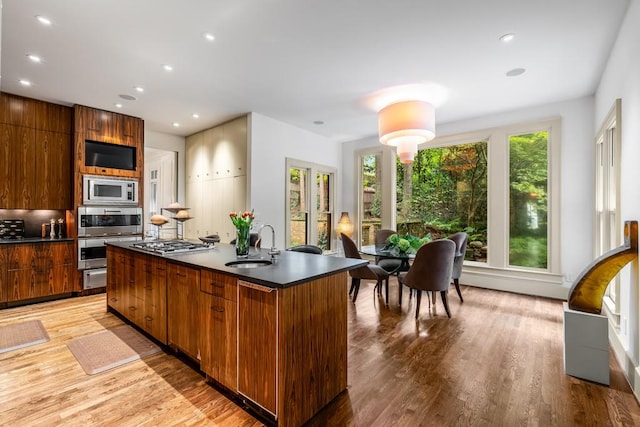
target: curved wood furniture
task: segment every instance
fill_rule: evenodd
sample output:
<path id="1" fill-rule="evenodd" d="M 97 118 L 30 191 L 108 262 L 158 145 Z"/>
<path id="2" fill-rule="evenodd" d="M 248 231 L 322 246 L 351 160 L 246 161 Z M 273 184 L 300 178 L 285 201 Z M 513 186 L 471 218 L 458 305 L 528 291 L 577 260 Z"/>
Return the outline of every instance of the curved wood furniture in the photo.
<path id="1" fill-rule="evenodd" d="M 638 257 L 638 221 L 626 221 L 624 228 L 624 244 L 604 254 L 596 259 L 581 272 L 569 291 L 568 306 L 573 310 L 596 314 L 600 314 L 604 294 L 609 283 L 626 264 Z"/>

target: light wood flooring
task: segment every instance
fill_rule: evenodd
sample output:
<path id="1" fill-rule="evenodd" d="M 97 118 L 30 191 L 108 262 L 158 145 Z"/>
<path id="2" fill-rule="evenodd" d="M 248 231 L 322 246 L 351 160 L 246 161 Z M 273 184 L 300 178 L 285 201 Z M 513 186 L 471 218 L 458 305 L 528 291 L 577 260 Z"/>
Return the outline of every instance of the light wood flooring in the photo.
<path id="1" fill-rule="evenodd" d="M 449 295 L 452 318 L 447 318 L 439 298 L 435 309 L 428 310 L 427 300 L 423 297 L 420 319 L 414 320 L 415 298 L 410 300 L 405 289 L 402 308 L 397 305 L 397 285 L 392 278 L 391 304 L 388 308 L 373 292 L 373 283 L 363 282 L 356 305 L 349 304 L 349 331 L 348 388 L 307 424 L 314 426 L 531 426 L 640 425 L 640 409 L 614 359 L 610 357 L 612 385 L 607 387 L 566 376 L 563 371 L 562 350 L 562 306 L 560 301 L 498 292 L 462 286 L 465 303 L 460 304 L 454 289 Z M 70 339 L 122 324 L 121 320 L 106 312 L 104 294 L 0 310 L 0 325 L 33 319 L 42 321 L 51 338 L 48 343 L 0 354 L 0 425 L 21 426 L 100 425 L 108 426 L 171 425 L 252 426 L 260 423 L 206 383 L 202 376 L 175 357 L 162 353 L 95 376 L 87 376 L 65 345 Z"/>

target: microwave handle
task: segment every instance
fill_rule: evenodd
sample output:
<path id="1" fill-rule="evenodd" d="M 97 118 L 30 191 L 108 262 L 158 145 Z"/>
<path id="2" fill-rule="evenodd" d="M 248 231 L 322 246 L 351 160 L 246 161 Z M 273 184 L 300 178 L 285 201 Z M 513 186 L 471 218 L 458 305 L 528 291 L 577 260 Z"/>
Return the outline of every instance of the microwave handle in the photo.
<path id="1" fill-rule="evenodd" d="M 106 214 L 111 213 L 121 213 L 121 210 L 117 209 L 104 209 L 104 213 Z"/>

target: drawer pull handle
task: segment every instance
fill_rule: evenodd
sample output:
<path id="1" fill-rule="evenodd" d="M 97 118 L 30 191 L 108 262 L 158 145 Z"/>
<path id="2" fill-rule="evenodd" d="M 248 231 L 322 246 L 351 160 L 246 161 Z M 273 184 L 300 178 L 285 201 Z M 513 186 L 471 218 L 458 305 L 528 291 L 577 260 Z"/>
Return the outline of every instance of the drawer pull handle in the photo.
<path id="1" fill-rule="evenodd" d="M 224 312 L 224 309 L 220 307 L 214 306 L 212 306 L 211 309 L 217 312 Z"/>
<path id="2" fill-rule="evenodd" d="M 180 273 L 176 273 L 176 276 L 181 277 L 182 277 L 186 278 L 187 276 L 186 274 Z"/>
<path id="3" fill-rule="evenodd" d="M 154 319 L 150 316 L 145 316 L 145 320 L 149 322 L 153 320 Z"/>
<path id="4" fill-rule="evenodd" d="M 221 285 L 214 282 L 211 282 L 211 286 L 214 287 L 222 289 L 224 289 L 224 285 Z"/>

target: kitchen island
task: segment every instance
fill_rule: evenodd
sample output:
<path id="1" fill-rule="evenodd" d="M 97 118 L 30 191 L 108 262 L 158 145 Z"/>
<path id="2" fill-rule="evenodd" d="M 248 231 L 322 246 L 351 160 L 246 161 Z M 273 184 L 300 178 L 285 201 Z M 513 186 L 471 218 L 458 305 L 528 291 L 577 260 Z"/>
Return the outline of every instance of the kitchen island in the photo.
<path id="1" fill-rule="evenodd" d="M 225 264 L 236 260 L 234 246 L 218 245 L 209 250 L 163 256 L 132 247 L 130 242 L 116 242 L 107 244 L 107 309 L 117 312 L 162 343 L 188 356 L 199 364 L 209 380 L 235 394 L 249 406 L 281 426 L 298 426 L 308 420 L 347 386 L 347 271 L 367 263 L 366 261 L 285 251 L 275 257 L 272 264 L 253 268 L 232 267 Z M 250 260 L 273 261 L 266 250 L 252 249 Z"/>

